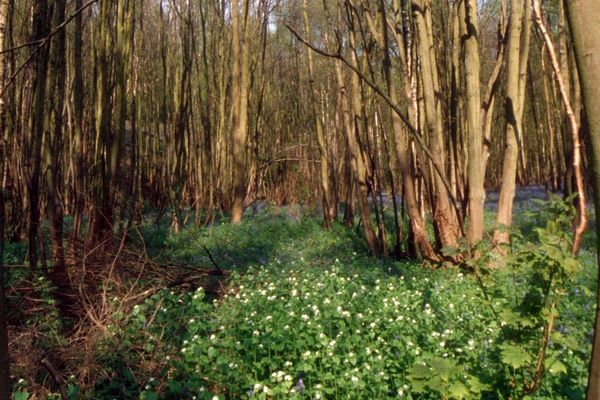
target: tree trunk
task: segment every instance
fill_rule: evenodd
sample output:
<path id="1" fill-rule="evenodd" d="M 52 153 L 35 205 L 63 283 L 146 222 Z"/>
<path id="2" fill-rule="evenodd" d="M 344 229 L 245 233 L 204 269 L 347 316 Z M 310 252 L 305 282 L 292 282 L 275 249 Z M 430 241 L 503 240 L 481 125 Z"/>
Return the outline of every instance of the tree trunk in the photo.
<path id="1" fill-rule="evenodd" d="M 432 189 L 433 217 L 438 237 L 440 247 L 457 245 L 458 228 L 448 200 L 449 193 L 445 185 L 445 161 L 443 131 L 438 85 L 437 68 L 435 60 L 435 49 L 429 21 L 431 20 L 431 2 L 427 0 L 413 0 L 412 4 L 418 40 L 418 55 L 420 62 L 420 68 L 423 87 L 426 131 L 430 139 L 430 147 L 433 158 L 432 162 L 443 169 L 438 171 L 437 168 L 427 168 L 431 173 Z"/>
<path id="2" fill-rule="evenodd" d="M 5 293 L 5 278 L 4 255 L 5 207 L 4 186 L 0 191 L 0 400 L 9 400 L 11 392 L 10 381 L 10 369 L 9 346 L 7 312 L 7 303 Z M 0 35 L 2 35 L 6 13 L 3 4 L 0 8 Z M 5 147 L 0 148 L 0 171 L 4 172 L 5 154 Z M 3 69 L 3 62 L 0 60 L 0 69 Z M 0 38 L 0 44 L 4 41 Z"/>
<path id="3" fill-rule="evenodd" d="M 521 42 L 524 7 L 524 0 L 512 0 L 508 35 L 507 60 L 507 76 L 505 105 L 506 127 L 506 134 L 504 155 L 502 171 L 502 183 L 500 191 L 496 221 L 499 226 L 494 233 L 494 241 L 499 244 L 506 244 L 509 240 L 509 234 L 506 228 L 512 225 L 513 202 L 515 193 L 518 155 L 518 139 L 522 125 L 517 110 L 520 99 L 523 94 L 519 92 L 519 67 L 521 60 Z"/>
<path id="4" fill-rule="evenodd" d="M 394 144 L 403 180 L 405 200 L 408 212 L 411 229 L 414 241 L 422 256 L 427 259 L 435 259 L 436 255 L 431 245 L 425 229 L 425 225 L 419 211 L 416 195 L 414 178 L 410 166 L 410 160 L 408 150 L 408 141 L 404 131 L 404 126 L 398 114 L 392 111 L 392 125 L 394 133 Z M 392 73 L 391 62 L 389 51 L 389 41 L 387 24 L 387 20 L 384 1 L 380 0 L 379 5 L 379 10 L 381 18 L 380 26 L 382 30 L 381 35 L 383 41 L 382 46 L 384 52 L 383 67 L 389 98 L 396 104 L 398 104 L 397 91 Z"/>
<path id="5" fill-rule="evenodd" d="M 33 109 L 30 121 L 31 143 L 31 149 L 30 161 L 33 165 L 29 173 L 29 230 L 28 235 L 29 259 L 31 274 L 36 270 L 38 261 L 38 240 L 40 220 L 39 205 L 40 187 L 42 139 L 44 128 L 44 106 L 46 89 L 48 62 L 48 46 L 43 46 L 34 57 L 35 79 L 33 93 Z M 49 32 L 49 9 L 47 0 L 40 0 L 35 3 L 33 22 L 33 40 L 39 40 L 45 38 Z"/>
<path id="6" fill-rule="evenodd" d="M 85 175 L 84 154 L 84 133 L 83 129 L 84 117 L 84 85 L 82 59 L 83 45 L 83 16 L 80 12 L 76 17 L 74 22 L 73 41 L 73 103 L 74 108 L 73 113 L 74 119 L 73 142 L 73 179 L 74 183 L 73 188 L 74 205 L 73 218 L 73 225 L 71 235 L 71 252 L 74 257 L 77 253 L 76 249 L 81 227 L 85 205 L 85 186 L 84 179 Z M 75 0 L 75 5 L 76 9 L 80 9 L 84 0 Z"/>
<path id="7" fill-rule="evenodd" d="M 600 215 L 600 93 L 597 89 L 597 85 L 600 80 L 600 30 L 596 29 L 600 24 L 600 4 L 595 0 L 565 0 L 565 6 L 573 41 L 583 96 L 583 103 L 586 115 L 591 146 L 594 193 L 594 200 L 596 215 Z M 587 400 L 596 400 L 600 398 L 600 289 L 597 295 L 595 326 L 589 377 L 587 391 Z M 600 267 L 600 224 L 596 224 L 598 260 Z"/>
<path id="8" fill-rule="evenodd" d="M 65 281 L 66 270 L 63 241 L 63 208 L 61 200 L 61 183 L 59 150 L 62 145 L 63 120 L 62 116 L 65 98 L 65 89 L 66 42 L 64 29 L 55 37 L 51 51 L 51 62 L 49 76 L 49 91 L 47 96 L 49 112 L 46 112 L 46 125 L 44 143 L 44 156 L 47 193 L 47 214 L 50 221 L 51 258 L 53 270 L 54 285 L 59 286 Z M 64 21 L 66 4 L 65 0 L 56 0 L 54 6 L 53 30 Z"/>
<path id="9" fill-rule="evenodd" d="M 314 80 L 314 65 L 312 51 L 310 48 L 305 46 L 307 58 L 309 85 L 311 108 L 320 156 L 320 168 L 324 225 L 326 229 L 330 228 L 337 213 L 333 206 L 333 197 L 331 191 L 331 181 L 329 173 L 329 161 L 327 145 L 325 139 L 323 125 L 318 110 L 319 99 Z M 303 15 L 306 38 L 310 43 L 311 40 L 311 31 L 308 16 L 308 0 L 303 0 Z"/>
<path id="10" fill-rule="evenodd" d="M 246 150 L 248 130 L 249 60 L 249 50 L 247 25 L 249 4 L 249 0 L 244 0 L 242 5 L 243 9 L 242 20 L 240 24 L 239 5 L 239 0 L 232 0 L 232 52 L 231 56 L 232 68 L 232 94 L 233 108 L 232 113 L 233 135 L 233 202 L 231 210 L 231 223 L 238 223 L 242 221 L 246 191 L 246 156 Z M 241 37 L 240 34 L 240 26 L 241 24 Z"/>
<path id="11" fill-rule="evenodd" d="M 4 241 L 5 227 L 5 193 L 4 179 L 6 164 L 6 144 L 3 140 L 0 146 L 0 175 L 2 178 L 0 188 L 0 400 L 9 400 L 11 395 L 10 380 L 10 367 L 7 312 L 7 305 L 5 293 Z M 12 1 L 4 1 L 0 3 L 0 48 L 5 49 L 6 33 L 7 27 L 9 23 L 9 9 L 13 6 Z M 0 54 L 0 83 L 3 88 L 5 84 L 5 74 L 6 68 L 5 63 L 6 57 Z M 0 119 L 6 119 L 6 106 L 4 98 L 0 98 Z M 0 132 L 0 138 L 5 138 L 5 132 Z"/>
<path id="12" fill-rule="evenodd" d="M 95 162 L 98 166 L 97 185 L 94 198 L 94 212 L 89 233 L 92 243 L 99 243 L 107 238 L 112 233 L 114 217 L 114 212 L 111 200 L 113 191 L 112 187 L 114 183 L 111 179 L 110 153 L 112 148 L 113 136 L 111 124 L 111 58 L 109 53 L 112 48 L 112 40 L 110 32 L 112 28 L 111 19 L 112 1 L 106 0 L 100 0 L 100 13 L 97 55 L 97 62 L 98 68 L 96 84 L 95 113 L 95 127 L 96 141 L 94 154 Z"/>
<path id="13" fill-rule="evenodd" d="M 533 0 L 533 5 L 535 20 L 548 49 L 558 87 L 565 107 L 569 129 L 571 134 L 572 144 L 572 164 L 577 192 L 577 219 L 575 227 L 572 249 L 572 253 L 576 256 L 579 250 L 584 232 L 587 226 L 587 220 L 585 206 L 586 200 L 583 175 L 581 163 L 581 146 L 579 138 L 579 126 L 576 115 L 573 110 L 570 94 L 566 86 L 563 73 L 567 73 L 568 70 L 561 70 L 557 56 L 550 36 L 543 22 L 539 0 Z"/>
<path id="14" fill-rule="evenodd" d="M 483 148 L 483 139 L 480 112 L 481 107 L 480 92 L 480 68 L 478 38 L 477 0 L 464 0 L 465 14 L 466 36 L 462 36 L 465 49 L 464 58 L 465 62 L 466 100 L 466 114 L 468 161 L 468 180 L 469 194 L 468 205 L 469 215 L 468 240 L 471 245 L 482 239 L 483 233 L 484 203 L 484 180 L 485 172 L 482 168 L 483 160 L 482 154 Z"/>

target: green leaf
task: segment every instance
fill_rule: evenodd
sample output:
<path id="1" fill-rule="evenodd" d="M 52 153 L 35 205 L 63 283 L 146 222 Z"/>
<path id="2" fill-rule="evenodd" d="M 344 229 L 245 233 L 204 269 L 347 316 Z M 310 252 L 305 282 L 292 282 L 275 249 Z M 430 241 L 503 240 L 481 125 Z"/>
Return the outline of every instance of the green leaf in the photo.
<path id="1" fill-rule="evenodd" d="M 461 399 L 466 398 L 469 396 L 470 392 L 468 388 L 461 382 L 455 382 L 450 386 L 449 390 L 449 394 L 451 398 Z"/>
<path id="2" fill-rule="evenodd" d="M 431 360 L 430 364 L 433 372 L 437 374 L 446 382 L 447 382 L 454 371 L 456 364 L 452 359 L 436 357 Z"/>
<path id="3" fill-rule="evenodd" d="M 428 367 L 424 365 L 418 364 L 408 369 L 409 379 L 414 380 L 426 379 L 432 376 L 429 368 Z"/>
<path id="4" fill-rule="evenodd" d="M 213 347 L 209 347 L 207 353 L 209 358 L 215 358 L 217 354 L 217 352 L 215 348 Z"/>
<path id="5" fill-rule="evenodd" d="M 531 355 L 517 346 L 509 344 L 503 344 L 502 347 L 502 361 L 506 364 L 510 365 L 514 368 L 519 368 L 525 365 L 531 361 Z"/>
<path id="6" fill-rule="evenodd" d="M 411 382 L 411 391 L 414 393 L 425 393 L 427 390 L 427 382 L 422 380 L 415 380 Z"/>
<path id="7" fill-rule="evenodd" d="M 466 380 L 469 385 L 471 392 L 476 393 L 480 393 L 486 391 L 490 389 L 490 386 L 481 382 L 479 378 L 475 376 L 471 376 Z"/>
<path id="8" fill-rule="evenodd" d="M 29 394 L 28 391 L 24 390 L 26 391 L 18 391 L 13 393 L 13 400 L 26 400 L 29 398 Z"/>
<path id="9" fill-rule="evenodd" d="M 140 400 L 158 400 L 159 398 L 157 393 L 153 391 L 143 391 L 140 395 Z"/>
<path id="10" fill-rule="evenodd" d="M 548 370 L 550 373 L 555 375 L 563 373 L 567 373 L 567 369 L 565 365 L 560 361 L 559 360 L 555 360 L 551 361 L 549 358 L 545 363 Z"/>

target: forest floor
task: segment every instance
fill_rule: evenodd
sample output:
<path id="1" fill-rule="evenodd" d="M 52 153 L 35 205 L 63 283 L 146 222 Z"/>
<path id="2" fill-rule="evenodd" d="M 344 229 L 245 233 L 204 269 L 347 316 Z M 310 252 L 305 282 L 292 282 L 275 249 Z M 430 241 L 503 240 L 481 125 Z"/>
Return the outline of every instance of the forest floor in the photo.
<path id="1" fill-rule="evenodd" d="M 16 306 L 33 303 L 23 295 L 9 289 L 12 319 L 21 325 L 10 327 L 16 400 L 31 398 L 60 398 L 60 389 L 71 399 L 235 399 L 239 398 L 372 399 L 504 398 L 583 399 L 590 351 L 596 276 L 594 235 L 589 230 L 577 265 L 556 286 L 552 319 L 543 372 L 537 381 L 537 364 L 548 316 L 543 310 L 531 311 L 542 299 L 537 274 L 558 258 L 571 266 L 548 221 L 550 216 L 529 203 L 517 209 L 535 209 L 534 214 L 517 214 L 514 254 L 502 269 L 473 271 L 465 266 L 434 266 L 369 256 L 359 231 L 336 224 L 330 231 L 323 230 L 315 214 L 269 208 L 248 216 L 240 226 L 221 222 L 208 227 L 185 226 L 179 234 L 170 233 L 168 225 L 148 223 L 117 246 L 111 270 L 133 269 L 126 274 L 108 275 L 96 292 L 91 321 L 83 334 L 62 321 L 48 281 L 41 277 L 32 283 L 39 299 L 28 311 Z M 8 245 L 7 263 L 22 264 L 22 246 Z M 13 270 L 12 285 L 24 278 Z M 142 267 L 134 270 L 134 253 Z M 144 247 L 140 254 L 128 249 Z M 53 367 L 43 368 L 40 358 Z"/>

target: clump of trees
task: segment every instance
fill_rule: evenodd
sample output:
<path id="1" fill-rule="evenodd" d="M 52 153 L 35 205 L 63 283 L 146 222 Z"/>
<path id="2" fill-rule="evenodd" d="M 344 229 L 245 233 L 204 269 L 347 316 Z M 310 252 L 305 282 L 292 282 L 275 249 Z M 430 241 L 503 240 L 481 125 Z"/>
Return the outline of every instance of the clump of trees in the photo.
<path id="1" fill-rule="evenodd" d="M 137 224 L 150 209 L 171 217 L 173 230 L 192 219 L 197 225 L 212 221 L 219 212 L 228 212 L 233 223 L 241 222 L 246 206 L 261 198 L 280 204 L 299 203 L 319 205 L 327 229 L 339 218 L 351 226 L 356 212 L 371 252 L 439 261 L 448 258 L 443 249 L 469 243 L 462 257 L 478 256 L 469 250 L 484 238 L 483 226 L 485 189 L 500 189 L 494 244 L 508 244 L 516 185 L 543 184 L 550 190 L 577 193 L 574 254 L 586 227 L 585 196 L 590 162 L 587 129 L 593 129 L 591 94 L 581 95 L 594 79 L 594 68 L 582 55 L 587 33 L 582 35 L 579 14 L 597 15 L 597 7 L 584 1 L 474 0 L 256 0 L 36 0 L 8 0 L 0 3 L 0 123 L 2 190 L 6 203 L 6 236 L 11 240 L 28 240 L 30 273 L 48 272 L 59 287 L 82 253 L 109 239 L 114 232 Z M 391 198 L 395 226 L 390 232 L 383 215 Z M 39 229 L 47 221 L 52 245 L 46 249 Z M 430 222 L 435 236 L 426 234 Z"/>
<path id="2" fill-rule="evenodd" d="M 171 216 L 174 230 L 191 217 L 198 224 L 211 221 L 219 211 L 229 213 L 233 222 L 241 221 L 244 208 L 259 198 L 279 203 L 320 203 L 326 228 L 344 211 L 343 220 L 350 225 L 357 212 L 371 251 L 440 260 L 444 246 L 456 246 L 463 236 L 471 245 L 482 239 L 485 188 L 500 190 L 497 226 L 510 226 L 516 184 L 546 184 L 549 190 L 584 193 L 588 155 L 581 151 L 581 102 L 578 76 L 562 3 L 496 2 L 409 0 L 379 1 L 191 1 L 153 0 L 12 2 L 5 4 L 2 63 L 2 126 L 8 234 L 14 240 L 28 239 L 31 270 L 42 262 L 39 234 L 40 221 L 48 220 L 51 227 L 51 264 L 60 270 L 81 245 L 100 242 L 116 230 L 136 224 L 149 208 Z M 382 213 L 389 197 L 394 200 L 395 229 L 388 233 Z M 496 243 L 507 243 L 508 232 L 500 227 L 493 236 Z M 425 234 L 429 214 L 436 235 L 433 241 Z M 63 240 L 66 216 L 70 233 L 68 244 Z M 386 248 L 389 235 L 395 238 L 394 249 Z M 410 222 L 406 230 L 402 223 L 405 216 Z M 586 226 L 581 212 L 580 227 Z"/>

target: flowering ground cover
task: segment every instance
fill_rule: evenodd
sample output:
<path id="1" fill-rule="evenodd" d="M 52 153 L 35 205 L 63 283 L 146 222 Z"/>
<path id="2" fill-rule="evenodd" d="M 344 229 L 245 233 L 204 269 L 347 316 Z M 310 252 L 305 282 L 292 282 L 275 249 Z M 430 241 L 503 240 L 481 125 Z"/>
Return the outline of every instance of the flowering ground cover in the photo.
<path id="1" fill-rule="evenodd" d="M 144 231 L 149 250 L 157 259 L 194 266 L 210 263 L 205 247 L 232 275 L 217 298 L 201 289 L 164 289 L 116 318 L 110 335 L 97 350 L 98 360 L 109 373 L 97 382 L 93 398 L 174 399 L 480 399 L 526 398 L 531 399 L 582 399 L 587 378 L 594 300 L 595 269 L 590 237 L 578 263 L 561 250 L 567 235 L 561 231 L 560 221 L 548 225 L 548 218 L 541 214 L 521 219 L 524 234 L 515 234 L 515 247 L 504 268 L 474 272 L 465 267 L 434 266 L 370 257 L 356 232 L 337 224 L 331 231 L 322 230 L 318 218 L 306 217 L 298 221 L 266 211 L 237 226 L 226 224 L 186 229 L 177 236 L 153 227 Z M 540 342 L 548 337 L 541 377 L 537 377 Z M 545 307 L 544 293 L 553 295 L 551 308 Z M 538 286 L 548 284 L 555 289 L 547 293 Z"/>
<path id="2" fill-rule="evenodd" d="M 155 243 L 157 253 L 166 258 L 193 263 L 207 262 L 196 244 L 208 245 L 216 259 L 227 260 L 233 275 L 220 299 L 207 299 L 201 288 L 193 293 L 161 292 L 132 312 L 137 316 L 120 335 L 135 335 L 150 330 L 159 338 L 151 350 L 161 355 L 160 367 L 141 390 L 141 398 L 181 398 L 204 399 L 246 398 L 367 399 L 507 398 L 521 394 L 530 398 L 581 398 L 585 388 L 592 322 L 594 267 L 592 254 L 583 252 L 583 265 L 563 284 L 544 364 L 544 372 L 538 386 L 528 393 L 527 386 L 535 377 L 537 348 L 545 324 L 507 306 L 512 303 L 523 306 L 522 296 L 531 296 L 527 289 L 528 270 L 508 267 L 487 274 L 483 288 L 474 274 L 455 268 L 436 268 L 368 256 L 354 232 L 337 225 L 330 233 L 321 229 L 317 219 L 307 218 L 299 222 L 267 214 L 256 216 L 240 226 L 221 225 L 201 230 L 191 229 L 178 236 L 164 237 L 161 245 Z M 543 246 L 536 236 L 522 239 L 521 264 L 528 253 L 527 245 Z M 523 218 L 529 225 L 536 224 L 531 218 Z M 110 386 L 101 386 L 108 396 Z"/>

